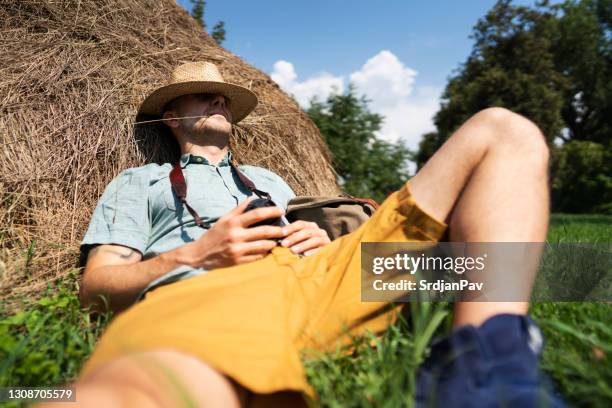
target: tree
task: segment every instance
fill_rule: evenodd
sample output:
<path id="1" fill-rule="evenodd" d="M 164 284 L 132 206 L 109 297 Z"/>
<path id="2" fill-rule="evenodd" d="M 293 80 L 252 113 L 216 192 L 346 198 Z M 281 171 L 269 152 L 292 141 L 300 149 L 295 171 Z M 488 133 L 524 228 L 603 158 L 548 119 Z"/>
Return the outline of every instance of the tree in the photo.
<path id="1" fill-rule="evenodd" d="M 357 97 L 354 87 L 350 86 L 348 91 L 343 94 L 332 94 L 323 102 L 313 99 L 307 113 L 318 127 L 331 151 L 334 166 L 340 178 L 340 183 L 348 194 L 360 197 L 371 197 L 381 203 L 388 194 L 400 188 L 409 178 L 407 162 L 410 158 L 410 151 L 401 143 L 390 143 L 380 139 L 377 135 L 383 121 L 383 117 L 368 110 L 366 97 Z"/>
<path id="2" fill-rule="evenodd" d="M 205 31 L 206 29 L 206 24 L 204 18 L 204 9 L 206 4 L 206 0 L 191 0 L 192 8 L 192 10 L 191 14 L 201 26 Z"/>
<path id="3" fill-rule="evenodd" d="M 552 197 L 554 208 L 561 211 L 582 213 L 587 212 L 595 212 L 612 214 L 612 149 L 607 149 L 601 144 L 594 142 L 573 140 L 560 147 L 555 148 L 555 159 L 553 163 Z"/>
<path id="4" fill-rule="evenodd" d="M 206 2 L 205 0 L 190 0 L 192 5 L 192 9 L 191 14 L 206 32 L 206 25 L 204 15 L 205 10 Z M 220 46 L 225 39 L 226 33 L 223 21 L 218 21 L 213 27 L 212 31 L 211 36 Z"/>
<path id="5" fill-rule="evenodd" d="M 472 37 L 475 41 L 475 45 L 467 61 L 449 82 L 444 93 L 441 108 L 434 118 L 442 142 L 474 113 L 491 106 L 501 106 L 506 107 L 529 118 L 539 125 L 549 141 L 553 140 L 563 127 L 561 111 L 564 102 L 562 93 L 568 85 L 566 80 L 556 69 L 551 51 L 550 26 L 545 22 L 553 17 L 550 12 L 511 5 L 511 0 L 500 0 L 487 15 L 476 24 Z"/>
<path id="6" fill-rule="evenodd" d="M 220 46 L 225 39 L 226 32 L 224 26 L 224 22 L 222 21 L 218 21 L 213 28 L 212 34 L 211 35 L 213 39 L 217 42 Z"/>
<path id="7" fill-rule="evenodd" d="M 471 38 L 475 39 L 472 52 L 450 79 L 443 94 L 441 107 L 435 116 L 436 131 L 424 135 L 415 158 L 419 169 L 463 122 L 478 111 L 491 106 L 502 106 L 525 116 L 533 121 L 542 129 L 553 152 L 553 177 L 556 181 L 553 188 L 553 209 L 559 211 L 594 211 L 605 203 L 592 203 L 587 206 L 577 202 L 581 196 L 568 197 L 571 183 L 558 179 L 574 173 L 562 167 L 589 155 L 575 145 L 558 148 L 553 142 L 589 141 L 599 143 L 600 148 L 590 145 L 588 152 L 612 150 L 612 9 L 610 0 L 568 0 L 564 3 L 551 5 L 545 0 L 532 7 L 515 6 L 510 0 L 499 0 L 494 6 L 475 26 Z M 602 199 L 609 196 L 609 191 L 593 196 Z M 574 182 L 585 183 L 585 177 L 573 177 Z M 609 167 L 599 166 L 597 172 L 610 171 Z M 611 188 L 607 183 L 598 183 L 599 188 Z M 571 152 L 574 160 L 562 158 Z M 571 191 L 578 191 L 583 187 L 575 187 Z M 591 184 L 583 189 L 591 191 Z"/>
<path id="8" fill-rule="evenodd" d="M 591 141 L 609 145 L 612 132 L 612 2 L 608 0 L 590 0 L 577 2 L 567 2 L 562 7 L 562 13 L 558 19 L 554 20 L 555 28 L 552 49 L 557 70 L 568 79 L 568 85 L 564 90 L 564 103 L 561 113 L 566 129 L 565 135 L 559 135 L 564 141 L 577 140 Z"/>

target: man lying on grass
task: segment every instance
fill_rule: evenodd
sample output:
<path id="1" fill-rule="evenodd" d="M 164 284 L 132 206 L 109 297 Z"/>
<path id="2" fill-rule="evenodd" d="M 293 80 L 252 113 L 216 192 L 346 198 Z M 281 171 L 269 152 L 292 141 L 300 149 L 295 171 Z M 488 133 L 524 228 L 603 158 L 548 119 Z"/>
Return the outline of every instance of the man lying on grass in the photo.
<path id="1" fill-rule="evenodd" d="M 185 203 L 173 192 L 170 178 L 171 164 L 152 164 L 125 170 L 110 183 L 97 205 L 81 248 L 89 251 L 81 292 L 82 305 L 100 307 L 99 295 L 107 296 L 112 310 L 123 311 L 106 330 L 76 384 L 80 406 L 120 406 L 173 407 L 183 404 L 207 407 L 252 405 L 291 406 L 305 402 L 303 396 L 317 397 L 306 381 L 299 353 L 303 348 L 328 349 L 348 335 L 343 328 L 351 327 L 351 334 L 382 330 L 392 322 L 393 311 L 376 302 L 360 302 L 360 242 L 436 242 L 447 232 L 450 242 L 544 242 L 549 221 L 548 149 L 541 131 L 528 119 L 502 108 L 488 108 L 471 117 L 402 188 L 392 194 L 360 229 L 333 241 L 315 224 L 299 221 L 283 226 L 250 226 L 264 220 L 283 216 L 286 203 L 295 195 L 281 177 L 260 167 L 239 166 L 258 189 L 269 192 L 277 206 L 244 212 L 252 193 L 236 175 L 228 145 L 232 126 L 253 111 L 258 100 L 250 90 L 224 82 L 216 67 L 209 63 L 190 63 L 177 67 L 169 84 L 156 90 L 143 102 L 139 113 L 158 115 L 171 130 L 181 148 L 180 168 L 188 185 Z M 534 323 L 527 316 L 527 302 L 457 302 L 454 307 L 454 330 L 434 347 L 420 374 L 417 404 L 441 406 L 563 406 L 541 383 L 538 366 L 541 339 Z"/>

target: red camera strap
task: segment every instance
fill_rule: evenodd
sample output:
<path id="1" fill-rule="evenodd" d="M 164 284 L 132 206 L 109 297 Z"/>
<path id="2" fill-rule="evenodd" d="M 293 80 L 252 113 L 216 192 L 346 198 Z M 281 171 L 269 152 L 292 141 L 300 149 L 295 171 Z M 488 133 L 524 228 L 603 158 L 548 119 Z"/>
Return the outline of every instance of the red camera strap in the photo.
<path id="1" fill-rule="evenodd" d="M 210 228 L 209 224 L 203 222 L 201 218 L 198 214 L 186 201 L 187 191 L 187 184 L 181 167 L 180 160 L 173 164 L 173 168 L 170 173 L 170 180 L 173 191 L 180 201 L 187 209 L 191 215 L 192 215 L 197 226 L 206 229 Z M 230 163 L 232 169 L 244 185 L 253 193 L 262 198 L 272 199 L 267 192 L 257 189 L 254 183 L 242 172 L 237 167 L 232 160 Z"/>

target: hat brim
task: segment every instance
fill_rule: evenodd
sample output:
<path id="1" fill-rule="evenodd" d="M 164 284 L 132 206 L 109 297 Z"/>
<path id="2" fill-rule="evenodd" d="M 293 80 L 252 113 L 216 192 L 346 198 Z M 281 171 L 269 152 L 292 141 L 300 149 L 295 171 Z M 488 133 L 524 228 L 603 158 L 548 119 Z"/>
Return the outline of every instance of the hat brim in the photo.
<path id="1" fill-rule="evenodd" d="M 257 96 L 247 88 L 229 83 L 213 81 L 189 81 L 166 85 L 157 89 L 148 96 L 142 103 L 137 115 L 161 116 L 164 108 L 170 101 L 178 97 L 190 94 L 207 93 L 214 93 L 223 95 L 230 100 L 228 108 L 232 114 L 232 123 L 237 123 L 243 119 L 254 110 L 258 102 Z"/>

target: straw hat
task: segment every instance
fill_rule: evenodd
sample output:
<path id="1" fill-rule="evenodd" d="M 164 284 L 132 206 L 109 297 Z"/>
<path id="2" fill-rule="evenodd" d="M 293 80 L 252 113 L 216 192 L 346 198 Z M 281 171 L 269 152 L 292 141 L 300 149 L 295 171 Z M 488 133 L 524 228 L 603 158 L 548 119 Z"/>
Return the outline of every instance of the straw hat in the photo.
<path id="1" fill-rule="evenodd" d="M 153 91 L 142 103 L 137 115 L 161 116 L 164 108 L 171 100 L 184 95 L 202 93 L 215 93 L 223 95 L 230 100 L 228 108 L 232 112 L 233 123 L 237 123 L 248 115 L 256 106 L 258 102 L 256 95 L 245 87 L 225 82 L 216 65 L 208 61 L 186 63 L 175 68 L 167 84 Z"/>

